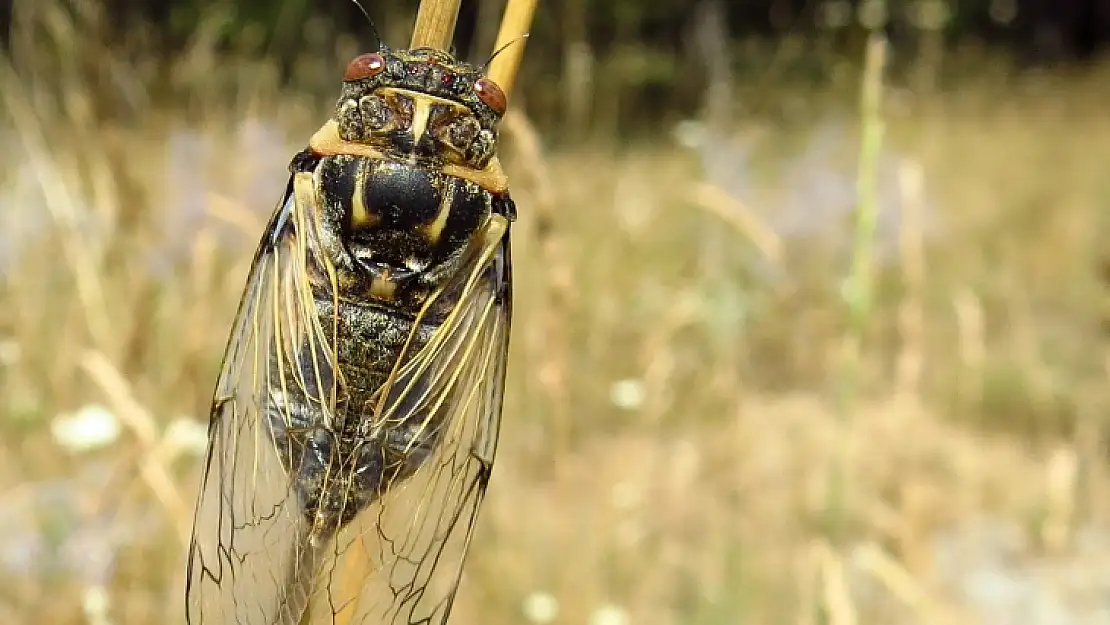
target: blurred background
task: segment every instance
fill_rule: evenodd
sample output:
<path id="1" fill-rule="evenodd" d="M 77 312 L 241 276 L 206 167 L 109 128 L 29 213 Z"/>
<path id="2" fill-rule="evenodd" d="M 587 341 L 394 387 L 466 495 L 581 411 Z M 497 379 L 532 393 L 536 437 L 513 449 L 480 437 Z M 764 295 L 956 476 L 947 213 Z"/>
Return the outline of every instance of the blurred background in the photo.
<path id="1" fill-rule="evenodd" d="M 1110 30 L 1110 1 L 1034 0 L 541 0 L 503 137 L 502 155 L 521 215 L 514 233 L 516 310 L 501 448 L 452 623 L 497 624 L 1110 624 L 1110 488 L 1106 440 L 1110 399 L 1110 67 L 1099 59 Z M 0 4 L 0 551 L 0 623 L 183 623 L 183 565 L 212 389 L 253 250 L 286 182 L 286 164 L 330 114 L 346 60 L 376 45 L 371 27 L 346 0 L 9 0 Z M 456 41 L 461 56 L 482 63 L 490 54 L 504 0 L 464 0 Z M 365 2 L 386 44 L 406 46 L 417 2 Z"/>

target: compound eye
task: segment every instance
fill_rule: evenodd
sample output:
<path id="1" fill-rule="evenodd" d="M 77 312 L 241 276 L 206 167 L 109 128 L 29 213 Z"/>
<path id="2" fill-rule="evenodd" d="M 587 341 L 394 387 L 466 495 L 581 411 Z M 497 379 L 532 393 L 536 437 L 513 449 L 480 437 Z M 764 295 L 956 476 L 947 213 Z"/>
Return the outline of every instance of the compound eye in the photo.
<path id="1" fill-rule="evenodd" d="M 507 101 L 506 96 L 502 89 L 491 79 L 484 77 L 478 79 L 474 84 L 474 89 L 480 100 L 490 107 L 498 116 L 504 115 L 507 108 Z"/>
<path id="2" fill-rule="evenodd" d="M 383 72 L 386 67 L 385 59 L 379 53 L 367 53 L 359 56 L 352 60 L 348 65 L 344 74 L 344 81 L 353 81 L 365 79 L 373 77 Z"/>

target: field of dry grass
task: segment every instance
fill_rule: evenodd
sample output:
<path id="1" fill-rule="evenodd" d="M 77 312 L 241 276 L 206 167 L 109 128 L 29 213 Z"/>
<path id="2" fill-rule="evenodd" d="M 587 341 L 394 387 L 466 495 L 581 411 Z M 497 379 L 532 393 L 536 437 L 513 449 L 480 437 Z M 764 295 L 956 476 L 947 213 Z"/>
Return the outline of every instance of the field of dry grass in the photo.
<path id="1" fill-rule="evenodd" d="M 517 293 L 508 393 L 498 462 L 457 605 L 455 623 L 719 624 L 1110 623 L 1110 517 L 1104 436 L 1110 403 L 1107 287 L 1098 274 L 1110 242 L 1110 116 L 1105 115 L 1110 69 L 1013 77 L 987 62 L 948 58 L 962 76 L 925 92 L 893 81 L 882 91 L 881 146 L 860 127 L 857 72 L 842 90 L 762 83 L 770 114 L 671 127 L 631 147 L 615 136 L 550 151 L 523 116 L 506 124 L 504 157 L 521 213 L 514 240 Z M 0 443 L 0 623 L 182 623 L 184 553 L 200 459 L 198 444 L 227 332 L 255 244 L 285 181 L 285 164 L 327 114 L 342 51 L 308 57 L 298 89 L 277 90 L 267 65 L 216 58 L 200 36 L 191 52 L 168 67 L 98 40 L 65 14 L 45 10 L 12 57 L 0 63 Z M 860 203 L 875 220 L 860 227 L 853 211 Z M 171 105 L 153 95 L 159 87 L 180 95 Z"/>

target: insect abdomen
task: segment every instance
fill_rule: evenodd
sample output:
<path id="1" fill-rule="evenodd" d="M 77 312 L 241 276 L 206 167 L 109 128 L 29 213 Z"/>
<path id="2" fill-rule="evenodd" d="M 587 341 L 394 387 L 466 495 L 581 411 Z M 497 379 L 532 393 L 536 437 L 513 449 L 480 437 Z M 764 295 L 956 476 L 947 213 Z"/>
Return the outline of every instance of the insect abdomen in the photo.
<path id="1" fill-rule="evenodd" d="M 306 515 L 336 527 L 344 524 L 398 480 L 415 470 L 434 446 L 433 431 L 418 426 L 427 415 L 409 415 L 411 424 L 379 411 L 380 393 L 409 342 L 407 354 L 417 353 L 436 329 L 427 323 L 415 326 L 412 316 L 381 306 L 340 301 L 337 309 L 333 300 L 320 298 L 314 302 L 331 354 L 319 352 L 314 359 L 306 342 L 295 361 L 287 358 L 272 369 L 272 375 L 284 369 L 284 392 L 272 396 L 268 411 L 271 431 L 291 473 Z M 343 497 L 330 500 L 327 483 L 346 483 Z M 414 440 L 408 432 L 424 432 L 428 440 Z M 319 417 L 324 406 L 331 414 L 330 423 Z"/>

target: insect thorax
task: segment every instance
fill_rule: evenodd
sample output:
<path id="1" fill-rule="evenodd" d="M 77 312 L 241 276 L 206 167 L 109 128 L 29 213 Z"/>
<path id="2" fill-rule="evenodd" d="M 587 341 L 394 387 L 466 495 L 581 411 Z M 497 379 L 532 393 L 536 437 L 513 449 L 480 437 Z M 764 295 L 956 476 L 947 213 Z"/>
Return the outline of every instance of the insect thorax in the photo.
<path id="1" fill-rule="evenodd" d="M 409 163 L 347 155 L 322 157 L 314 174 L 317 200 L 321 251 L 335 268 L 340 298 L 388 307 L 415 317 L 428 295 L 454 274 L 461 254 L 492 213 L 494 196 L 475 182 Z"/>

